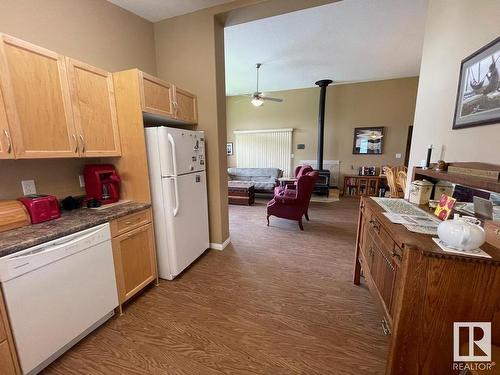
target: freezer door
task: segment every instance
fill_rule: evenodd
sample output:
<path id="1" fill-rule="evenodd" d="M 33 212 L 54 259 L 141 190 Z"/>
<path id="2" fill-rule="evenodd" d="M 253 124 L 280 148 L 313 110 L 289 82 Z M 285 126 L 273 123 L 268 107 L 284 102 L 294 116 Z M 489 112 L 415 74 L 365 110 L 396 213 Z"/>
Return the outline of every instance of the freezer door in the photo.
<path id="1" fill-rule="evenodd" d="M 159 248 L 157 252 L 167 251 L 169 266 L 165 263 L 166 257 L 159 257 L 159 270 L 161 278 L 170 279 L 176 276 L 204 252 L 209 246 L 208 210 L 207 203 L 206 178 L 205 171 L 162 179 L 165 202 L 165 211 L 167 234 L 167 249 Z"/>
<path id="2" fill-rule="evenodd" d="M 201 171 L 205 170 L 205 158 L 204 133 L 199 131 L 190 131 L 182 129 L 163 127 L 158 128 L 161 171 L 163 177 L 172 176 Z"/>

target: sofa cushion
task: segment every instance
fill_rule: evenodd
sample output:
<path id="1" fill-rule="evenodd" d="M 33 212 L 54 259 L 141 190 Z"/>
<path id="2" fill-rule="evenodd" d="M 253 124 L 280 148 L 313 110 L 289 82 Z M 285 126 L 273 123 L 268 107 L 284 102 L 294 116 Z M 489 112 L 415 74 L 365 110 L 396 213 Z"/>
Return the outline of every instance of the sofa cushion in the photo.
<path id="1" fill-rule="evenodd" d="M 233 176 L 244 177 L 242 176 L 261 177 L 278 178 L 282 176 L 282 171 L 277 168 L 228 168 L 228 174 Z"/>
<path id="2" fill-rule="evenodd" d="M 282 176 L 282 171 L 277 168 L 228 168 L 229 180 L 234 181 L 250 181 L 254 183 L 256 191 L 264 191 L 272 193 L 274 188 L 277 184 L 277 179 Z"/>
<path id="3" fill-rule="evenodd" d="M 254 184 L 254 188 L 257 190 L 262 191 L 266 191 L 273 192 L 273 190 L 276 185 L 276 183 L 274 182 L 255 182 Z"/>

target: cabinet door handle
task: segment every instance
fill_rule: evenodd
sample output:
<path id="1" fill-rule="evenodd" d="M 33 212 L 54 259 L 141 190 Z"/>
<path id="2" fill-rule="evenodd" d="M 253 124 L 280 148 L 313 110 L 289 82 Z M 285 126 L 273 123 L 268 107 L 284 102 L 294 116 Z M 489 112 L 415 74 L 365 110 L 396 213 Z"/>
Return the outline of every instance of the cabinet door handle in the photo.
<path id="1" fill-rule="evenodd" d="M 75 148 L 74 152 L 77 153 L 78 153 L 78 142 L 77 138 L 75 134 L 72 135 L 72 136 L 74 140 L 75 144 Z"/>
<path id="2" fill-rule="evenodd" d="M 387 336 L 391 335 L 391 332 L 388 326 L 387 322 L 384 317 L 381 321 L 381 322 L 383 333 L 386 337 Z"/>
<path id="3" fill-rule="evenodd" d="M 3 129 L 3 131 L 6 137 L 8 144 L 7 149 L 7 153 L 9 153 L 10 154 L 12 150 L 12 144 L 11 139 L 9 133 L 6 129 Z"/>
<path id="4" fill-rule="evenodd" d="M 81 141 L 82 145 L 82 153 L 84 153 L 86 148 L 84 137 L 80 134 L 79 137 Z"/>

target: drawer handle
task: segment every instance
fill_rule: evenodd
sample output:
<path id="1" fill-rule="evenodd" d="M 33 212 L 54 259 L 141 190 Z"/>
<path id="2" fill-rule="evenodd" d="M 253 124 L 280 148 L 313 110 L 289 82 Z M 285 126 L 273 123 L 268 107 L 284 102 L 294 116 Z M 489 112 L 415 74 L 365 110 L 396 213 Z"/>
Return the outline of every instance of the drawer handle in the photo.
<path id="1" fill-rule="evenodd" d="M 392 253 L 392 257 L 394 257 L 400 260 L 402 260 L 402 256 L 395 250 L 393 250 Z"/>
<path id="2" fill-rule="evenodd" d="M 377 231 L 380 230 L 380 225 L 377 221 L 371 220 L 369 222 L 373 228 L 377 230 Z"/>
<path id="3" fill-rule="evenodd" d="M 500 229 L 497 229 L 493 232 L 497 235 L 500 235 Z"/>

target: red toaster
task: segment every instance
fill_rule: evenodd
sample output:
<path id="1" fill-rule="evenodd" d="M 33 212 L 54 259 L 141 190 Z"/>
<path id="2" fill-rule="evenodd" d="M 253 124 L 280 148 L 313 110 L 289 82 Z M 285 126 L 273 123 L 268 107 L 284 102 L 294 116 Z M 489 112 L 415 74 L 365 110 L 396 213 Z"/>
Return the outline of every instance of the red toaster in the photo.
<path id="1" fill-rule="evenodd" d="M 30 216 L 32 224 L 35 224 L 59 218 L 61 216 L 60 211 L 58 200 L 55 196 L 47 195 L 30 195 L 17 199 L 22 202 L 26 208 Z"/>

